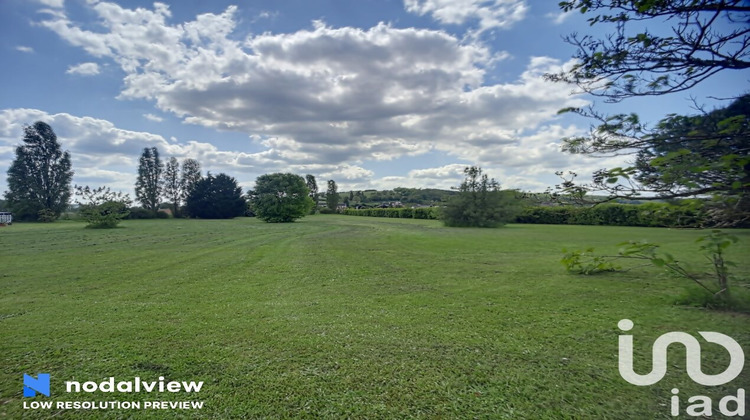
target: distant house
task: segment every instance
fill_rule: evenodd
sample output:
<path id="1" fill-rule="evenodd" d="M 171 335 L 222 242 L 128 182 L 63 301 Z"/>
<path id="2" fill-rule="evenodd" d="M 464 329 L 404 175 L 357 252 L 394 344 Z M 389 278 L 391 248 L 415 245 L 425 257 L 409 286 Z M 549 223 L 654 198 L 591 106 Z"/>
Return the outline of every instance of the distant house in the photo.
<path id="1" fill-rule="evenodd" d="M 12 223 L 12 213 L 10 212 L 0 212 L 0 225 L 11 225 Z"/>

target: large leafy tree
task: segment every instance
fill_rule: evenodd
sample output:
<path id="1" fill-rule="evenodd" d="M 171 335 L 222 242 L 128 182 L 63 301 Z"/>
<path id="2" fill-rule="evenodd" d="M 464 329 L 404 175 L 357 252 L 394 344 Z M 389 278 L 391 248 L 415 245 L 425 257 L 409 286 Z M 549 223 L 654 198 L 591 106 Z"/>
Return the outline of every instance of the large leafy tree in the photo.
<path id="1" fill-rule="evenodd" d="M 564 12 L 577 11 L 589 15 L 589 25 L 609 25 L 612 29 L 604 39 L 586 35 L 572 34 L 564 39 L 577 48 L 576 58 L 578 62 L 571 69 L 547 76 L 552 79 L 576 84 L 585 91 L 614 102 L 633 96 L 656 95 L 684 91 L 724 70 L 740 70 L 750 68 L 750 24 L 749 26 L 750 4 L 745 0 L 571 0 L 559 3 Z M 659 31 L 650 31 L 648 27 L 658 27 Z"/>
<path id="2" fill-rule="evenodd" d="M 164 166 L 159 157 L 159 152 L 155 146 L 150 148 L 144 148 L 139 161 L 138 174 L 135 188 L 136 200 L 145 208 L 155 213 L 158 211 L 159 202 L 162 194 L 163 181 L 161 176 Z"/>
<path id="3" fill-rule="evenodd" d="M 590 25 L 610 25 L 613 29 L 605 39 L 574 34 L 565 39 L 577 48 L 578 64 L 557 74 L 546 75 L 548 79 L 576 84 L 585 92 L 616 102 L 635 96 L 650 96 L 685 91 L 721 71 L 750 69 L 750 6 L 743 0 L 686 0 L 666 1 L 644 0 L 572 0 L 559 3 L 564 11 L 576 10 L 590 15 Z M 707 207 L 711 223 L 721 225 L 733 224 L 750 219 L 748 200 L 747 116 L 745 104 L 747 100 L 744 96 L 725 108 L 695 116 L 669 115 L 652 128 L 647 127 L 636 114 L 603 115 L 594 109 L 565 109 L 597 120 L 589 136 L 563 139 L 563 150 L 595 156 L 632 155 L 633 166 L 598 170 L 590 184 L 577 184 L 572 173 L 558 188 L 579 198 L 591 192 L 607 192 L 609 200 L 617 198 L 666 199 L 690 197 L 712 198 Z M 647 31 L 649 24 L 659 24 L 659 33 Z"/>
<path id="4" fill-rule="evenodd" d="M 327 185 L 327 189 L 325 197 L 326 197 L 326 206 L 331 210 L 335 210 L 338 206 L 340 199 L 337 189 L 337 183 L 333 180 L 328 180 Z"/>
<path id="5" fill-rule="evenodd" d="M 292 222 L 297 219 L 304 217 L 315 204 L 309 194 L 309 190 L 304 179 L 297 175 L 289 173 L 275 173 L 261 176 L 257 178 L 254 190 L 247 192 L 251 199 L 251 206 L 257 217 L 267 222 L 278 223 Z"/>
<path id="6" fill-rule="evenodd" d="M 173 208 L 173 214 L 176 218 L 178 215 L 179 207 L 182 200 L 184 187 L 183 180 L 180 175 L 180 169 L 178 160 L 174 157 L 171 157 L 165 166 L 163 183 L 164 195 L 172 204 Z"/>
<path id="7" fill-rule="evenodd" d="M 243 215 L 246 208 L 246 202 L 242 196 L 242 191 L 234 178 L 222 173 L 215 176 L 209 173 L 207 177 L 200 179 L 194 186 L 187 197 L 186 204 L 186 210 L 190 216 L 206 219 L 225 219 L 237 217 Z"/>
<path id="8" fill-rule="evenodd" d="M 733 201 L 742 206 L 738 200 L 748 200 L 750 190 L 750 95 L 745 95 L 726 107 L 703 114 L 691 116 L 671 115 L 660 122 L 655 129 L 642 137 L 643 147 L 636 154 L 635 167 L 635 180 L 658 194 L 675 197 L 714 193 L 719 193 L 728 196 L 734 196 Z M 747 207 L 750 203 L 743 203 Z"/>
<path id="9" fill-rule="evenodd" d="M 8 206 L 15 214 L 15 218 L 19 220 L 37 220 L 43 215 L 47 220 L 57 218 L 67 208 L 71 195 L 71 182 L 73 174 L 69 152 L 63 151 L 52 128 L 46 123 L 39 121 L 32 125 L 24 127 L 24 133 L 23 144 L 17 147 L 15 151 L 15 158 L 8 171 L 8 185 L 9 189 L 5 194 Z"/>
<path id="10" fill-rule="evenodd" d="M 465 179 L 458 188 L 458 193 L 450 199 L 442 211 L 441 219 L 446 226 L 457 227 L 498 227 L 512 220 L 515 213 L 515 194 L 511 191 L 500 191 L 499 184 L 495 179 L 491 179 L 483 173 L 481 168 L 472 166 L 464 169 Z"/>

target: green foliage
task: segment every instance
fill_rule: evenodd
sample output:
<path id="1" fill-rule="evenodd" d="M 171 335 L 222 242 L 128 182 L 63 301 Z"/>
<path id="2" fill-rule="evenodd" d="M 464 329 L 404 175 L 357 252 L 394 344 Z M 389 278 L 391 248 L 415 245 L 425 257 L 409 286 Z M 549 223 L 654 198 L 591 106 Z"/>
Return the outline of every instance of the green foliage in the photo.
<path id="1" fill-rule="evenodd" d="M 257 178 L 254 190 L 248 192 L 253 210 L 258 218 L 267 222 L 276 223 L 287 223 L 303 217 L 308 214 L 311 209 L 315 204 L 309 194 L 309 190 L 304 178 L 290 173 L 267 174 Z"/>
<path id="2" fill-rule="evenodd" d="M 750 10 L 743 0 L 668 1 L 570 0 L 559 3 L 564 12 L 576 10 L 589 15 L 591 25 L 606 24 L 613 30 L 601 38 L 574 33 L 565 40 L 575 46 L 577 63 L 556 74 L 546 75 L 547 79 L 577 84 L 584 91 L 616 102 L 629 97 L 659 95 L 687 90 L 724 70 L 745 70 L 750 68 L 747 17 Z M 590 184 L 576 185 L 568 180 L 557 187 L 567 194 L 578 194 L 582 191 L 598 191 L 607 193 L 610 199 L 627 197 L 658 198 L 712 197 L 705 211 L 713 226 L 724 227 L 750 221 L 750 122 L 750 95 L 745 94 L 726 107 L 706 113 L 696 100 L 700 115 L 668 115 L 652 129 L 643 124 L 635 113 L 602 116 L 592 109 L 566 108 L 562 112 L 573 112 L 599 121 L 588 136 L 563 139 L 563 150 L 595 156 L 634 155 L 634 165 L 626 168 L 609 168 L 596 171 Z M 658 35 L 647 30 L 648 22 L 671 24 L 660 29 Z"/>
<path id="3" fill-rule="evenodd" d="M 141 207 L 132 207 L 128 209 L 129 213 L 126 219 L 130 219 L 134 220 L 139 219 L 152 219 L 156 218 L 156 214 L 149 210 L 145 209 Z"/>
<path id="4" fill-rule="evenodd" d="M 318 193 L 318 188 L 315 176 L 311 174 L 307 174 L 305 178 L 306 186 L 308 187 L 309 193 L 310 198 L 314 201 L 316 207 L 317 207 Z"/>
<path id="5" fill-rule="evenodd" d="M 325 197 L 326 199 L 326 205 L 328 209 L 335 211 L 337 208 L 340 201 L 339 195 L 337 191 L 337 183 L 333 180 L 328 180 L 327 185 L 327 189 Z"/>
<path id="6" fill-rule="evenodd" d="M 222 173 L 215 176 L 209 173 L 207 177 L 199 180 L 192 189 L 187 199 L 185 208 L 190 216 L 205 219 L 225 219 L 237 217 L 243 215 L 247 204 L 242 196 L 242 191 L 234 178 Z"/>
<path id="7" fill-rule="evenodd" d="M 155 213 L 158 209 L 163 189 L 163 184 L 162 173 L 164 166 L 159 157 L 159 153 L 157 147 L 144 148 L 139 161 L 138 174 L 135 187 L 136 200 L 144 207 Z"/>
<path id="8" fill-rule="evenodd" d="M 123 219 L 127 218 L 130 213 L 128 207 L 131 203 L 129 195 L 118 192 L 113 192 L 107 187 L 91 188 L 87 186 L 75 186 L 76 196 L 79 197 L 75 202 L 80 205 L 79 212 L 82 219 L 88 223 L 86 227 L 93 228 L 115 228 Z"/>
<path id="9" fill-rule="evenodd" d="M 711 194 L 715 201 L 709 205 L 715 224 L 724 225 L 750 219 L 750 149 L 747 145 L 750 140 L 750 95 L 744 95 L 726 107 L 695 116 L 672 115 L 660 121 L 656 129 L 641 138 L 648 145 L 637 152 L 635 164 L 636 175 L 635 179 L 650 190 L 668 192 L 675 194 Z"/>
<path id="10" fill-rule="evenodd" d="M 592 207 L 558 206 L 535 206 L 523 208 L 515 220 L 518 223 L 551 224 L 596 225 L 657 227 L 700 227 L 705 217 L 701 207 L 694 202 L 685 202 L 678 205 L 665 203 L 627 204 L 602 204 Z"/>
<path id="11" fill-rule="evenodd" d="M 715 272 L 718 285 L 720 290 L 715 294 L 724 294 L 729 295 L 729 266 L 736 266 L 733 262 L 725 260 L 724 256 L 727 248 L 739 240 L 736 236 L 715 229 L 711 234 L 699 238 L 696 242 L 700 243 L 700 249 L 707 257 L 712 264 Z"/>
<path id="12" fill-rule="evenodd" d="M 619 271 L 623 268 L 615 263 L 629 260 L 644 261 L 678 276 L 691 281 L 710 295 L 700 301 L 707 305 L 711 302 L 722 302 L 721 305 L 712 305 L 718 307 L 737 307 L 739 301 L 731 298 L 729 280 L 730 276 L 729 267 L 735 265 L 732 261 L 725 261 L 725 253 L 727 248 L 738 241 L 736 236 L 718 230 L 714 231 L 697 239 L 696 243 L 700 244 L 699 251 L 710 261 L 712 273 L 707 275 L 692 273 L 677 259 L 670 253 L 659 251 L 659 245 L 645 241 L 629 241 L 618 244 L 620 248 L 617 255 L 596 255 L 593 248 L 589 248 L 584 251 L 573 251 L 563 250 L 564 254 L 561 262 L 568 272 L 588 275 L 608 271 Z M 695 297 L 695 292 L 689 292 L 691 296 Z"/>
<path id="13" fill-rule="evenodd" d="M 55 221 L 58 217 L 53 210 L 49 209 L 43 209 L 38 211 L 37 217 L 37 221 L 39 222 L 46 223 L 50 223 Z"/>
<path id="14" fill-rule="evenodd" d="M 388 202 L 401 202 L 405 205 L 417 205 L 428 206 L 437 205 L 441 203 L 447 202 L 449 198 L 457 194 L 457 192 L 448 190 L 412 188 L 397 187 L 392 190 L 385 190 L 377 191 L 373 190 L 365 191 L 357 191 L 354 195 L 354 202 L 366 204 L 366 203 L 377 204 Z"/>
<path id="15" fill-rule="evenodd" d="M 172 204 L 172 211 L 173 215 L 178 216 L 179 209 L 183 195 L 183 191 L 184 187 L 183 180 L 180 175 L 180 169 L 178 160 L 174 157 L 171 157 L 167 163 L 164 171 L 163 186 L 164 195 Z"/>
<path id="16" fill-rule="evenodd" d="M 608 272 L 620 270 L 621 268 L 605 257 L 593 255 L 594 248 L 589 248 L 584 251 L 570 251 L 563 249 L 564 255 L 560 262 L 565 266 L 567 271 L 571 273 L 589 275 L 604 272 Z"/>
<path id="17" fill-rule="evenodd" d="M 750 67 L 746 27 L 748 8 L 743 0 L 674 0 L 670 1 L 638 0 L 570 0 L 560 2 L 559 6 L 565 12 L 578 11 L 589 16 L 588 21 L 590 25 L 606 26 L 603 39 L 575 33 L 563 39 L 577 49 L 575 65 L 547 78 L 576 84 L 583 90 L 615 102 L 627 97 L 656 95 L 684 91 L 725 70 L 742 70 Z M 652 32 L 644 29 L 661 24 L 660 31 Z"/>
<path id="18" fill-rule="evenodd" d="M 439 210 L 437 207 L 431 207 L 427 208 L 381 208 L 359 209 L 345 209 L 342 213 L 346 215 L 393 218 L 429 219 L 433 220 L 438 218 Z"/>
<path id="19" fill-rule="evenodd" d="M 187 158 L 183 160 L 180 181 L 182 189 L 182 194 L 181 199 L 185 201 L 193 189 L 197 182 L 201 180 L 202 178 L 200 163 L 194 159 Z"/>
<path id="20" fill-rule="evenodd" d="M 676 297 L 675 304 L 709 309 L 722 310 L 731 310 L 750 313 L 750 291 L 746 288 L 742 289 L 734 288 L 730 297 L 724 298 L 716 295 L 699 286 L 693 286 L 691 287 L 686 287 L 683 292 Z"/>
<path id="21" fill-rule="evenodd" d="M 496 227 L 501 226 L 513 220 L 516 210 L 515 191 L 500 191 L 497 181 L 488 178 L 487 174 L 482 174 L 481 167 L 466 167 L 464 171 L 466 177 L 458 189 L 458 194 L 452 197 L 442 211 L 440 218 L 446 226 L 455 227 Z"/>
<path id="22" fill-rule="evenodd" d="M 15 148 L 15 157 L 8 170 L 8 190 L 5 195 L 7 205 L 14 214 L 14 219 L 18 221 L 54 221 L 67 208 L 71 194 L 71 182 L 73 174 L 70 155 L 67 151 L 63 152 L 54 132 L 48 124 L 38 121 L 32 125 L 24 127 L 24 133 L 23 144 Z"/>
<path id="23" fill-rule="evenodd" d="M 439 209 L 436 207 L 431 207 L 427 208 L 421 207 L 423 208 L 415 208 L 412 216 L 416 219 L 438 219 L 439 215 Z"/>
<path id="24" fill-rule="evenodd" d="M 125 203 L 117 201 L 108 201 L 95 206 L 83 205 L 80 209 L 81 217 L 88 223 L 86 227 L 93 228 L 115 228 L 119 224 L 121 220 L 127 217 L 129 213 L 127 205 Z"/>

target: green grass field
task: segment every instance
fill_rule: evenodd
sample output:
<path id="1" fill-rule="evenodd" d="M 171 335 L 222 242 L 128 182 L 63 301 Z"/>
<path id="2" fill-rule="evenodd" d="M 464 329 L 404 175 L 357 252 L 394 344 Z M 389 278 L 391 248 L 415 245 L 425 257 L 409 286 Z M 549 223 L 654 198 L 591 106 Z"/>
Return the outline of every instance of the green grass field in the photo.
<path id="1" fill-rule="evenodd" d="M 651 368 L 651 345 L 658 335 L 671 331 L 719 331 L 736 339 L 750 356 L 750 316 L 674 305 L 687 282 L 647 266 L 627 272 L 586 277 L 567 274 L 559 261 L 562 249 L 594 246 L 600 251 L 615 252 L 618 241 L 649 239 L 688 261 L 701 261 L 694 242 L 704 231 L 584 226 L 516 225 L 490 230 L 446 228 L 436 221 L 336 216 L 312 216 L 293 224 L 267 224 L 247 218 L 224 221 L 192 220 L 127 221 L 114 230 L 87 230 L 80 223 L 18 224 L 0 229 L 0 355 L 0 418 L 36 417 L 77 418 L 411 418 L 628 419 L 669 418 L 670 389 L 679 387 L 683 410 L 690 395 L 712 396 L 717 411 L 718 399 L 750 384 L 750 362 L 740 377 L 727 385 L 708 388 L 693 383 L 685 372 L 685 351 L 678 345 L 670 349 L 668 375 L 656 385 L 639 388 L 624 381 L 618 373 L 618 320 L 633 319 L 637 372 Z M 63 381 L 103 381 L 112 376 L 118 381 L 139 378 L 206 382 L 198 394 L 65 394 Z M 23 410 L 23 402 L 44 400 L 205 401 L 202 410 L 117 411 Z M 51 373 L 52 397 L 22 398 L 22 374 Z M 750 271 L 750 231 L 735 231 L 741 241 L 728 252 L 742 278 Z M 726 350 L 703 342 L 703 372 L 722 372 L 728 362 Z"/>

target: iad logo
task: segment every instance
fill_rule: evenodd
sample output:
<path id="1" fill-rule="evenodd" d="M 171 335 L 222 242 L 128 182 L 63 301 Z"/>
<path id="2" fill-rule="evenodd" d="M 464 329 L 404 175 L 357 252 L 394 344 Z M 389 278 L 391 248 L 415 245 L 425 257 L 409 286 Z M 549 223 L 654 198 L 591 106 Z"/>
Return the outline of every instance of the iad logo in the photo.
<path id="1" fill-rule="evenodd" d="M 633 371 L 633 335 L 619 335 L 619 372 L 624 379 L 633 385 L 642 386 L 652 385 L 658 382 L 665 376 L 667 367 L 667 349 L 670 344 L 679 343 L 686 347 L 686 369 L 688 374 L 693 381 L 704 386 L 714 386 L 726 384 L 736 378 L 742 372 L 744 365 L 744 353 L 739 344 L 732 338 L 723 334 L 715 332 L 698 332 L 707 342 L 722 345 L 730 354 L 730 363 L 724 372 L 714 375 L 704 374 L 701 369 L 701 349 L 699 341 L 691 335 L 683 332 L 669 332 L 658 337 L 653 346 L 652 365 L 652 371 L 644 375 L 639 375 Z M 630 331 L 634 325 L 631 320 L 623 319 L 617 325 L 623 331 Z"/>
<path id="2" fill-rule="evenodd" d="M 668 332 L 658 337 L 652 347 L 652 371 L 643 375 L 635 373 L 633 369 L 633 335 L 619 335 L 619 373 L 629 383 L 639 386 L 647 386 L 652 385 L 662 380 L 666 373 L 667 367 L 667 350 L 670 344 L 677 343 L 682 344 L 686 350 L 686 370 L 688 375 L 694 382 L 706 386 L 714 386 L 723 385 L 737 378 L 742 372 L 744 365 L 744 353 L 741 347 L 735 340 L 728 336 L 717 332 L 697 332 L 707 342 L 721 345 L 728 351 L 730 358 L 729 365 L 722 373 L 711 375 L 703 373 L 701 367 L 701 346 L 697 339 L 691 335 L 683 332 Z M 745 389 L 739 388 L 736 396 L 730 395 L 723 398 L 719 401 L 719 411 L 726 416 L 745 416 Z M 693 416 L 712 416 L 712 400 L 706 396 L 699 395 L 688 398 L 688 402 L 693 404 L 687 407 L 686 414 Z M 675 388 L 671 390 L 674 395 L 671 399 L 671 413 L 674 417 L 679 415 L 679 390 Z M 626 332 L 633 329 L 634 323 L 628 319 L 621 319 L 618 324 L 619 329 Z M 729 406 L 733 401 L 737 409 L 731 410 Z"/>
<path id="3" fill-rule="evenodd" d="M 23 375 L 23 397 L 35 397 L 39 393 L 49 397 L 50 395 L 50 374 L 39 373 L 36 378 L 26 374 Z"/>

